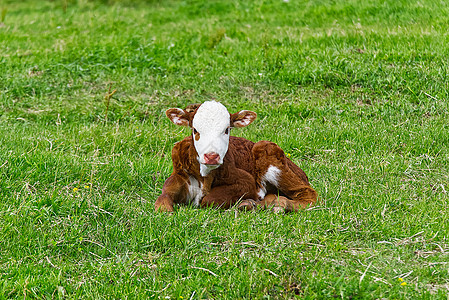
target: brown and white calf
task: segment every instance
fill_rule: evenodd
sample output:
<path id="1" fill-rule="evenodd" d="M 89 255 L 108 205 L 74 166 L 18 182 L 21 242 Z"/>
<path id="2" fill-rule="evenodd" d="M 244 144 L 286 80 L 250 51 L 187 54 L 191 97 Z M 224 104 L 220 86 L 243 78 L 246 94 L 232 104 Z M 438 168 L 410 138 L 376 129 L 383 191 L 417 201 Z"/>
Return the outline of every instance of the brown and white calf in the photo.
<path id="1" fill-rule="evenodd" d="M 256 117 L 256 112 L 243 110 L 231 115 L 222 104 L 214 101 L 209 101 L 202 104 L 192 105 L 185 109 L 173 108 L 167 110 L 166 114 L 174 124 L 192 127 L 192 134 L 176 144 L 172 150 L 173 172 L 165 182 L 161 194 L 156 201 L 155 205 L 156 211 L 173 211 L 173 204 L 186 204 L 191 203 L 196 206 L 228 208 L 240 202 L 240 208 L 251 209 L 257 206 L 268 207 L 273 206 L 276 210 L 294 211 L 315 204 L 318 195 L 310 186 L 306 174 L 287 157 L 279 146 L 269 141 L 252 142 L 243 138 L 230 136 L 230 128 L 245 127 L 254 121 Z"/>

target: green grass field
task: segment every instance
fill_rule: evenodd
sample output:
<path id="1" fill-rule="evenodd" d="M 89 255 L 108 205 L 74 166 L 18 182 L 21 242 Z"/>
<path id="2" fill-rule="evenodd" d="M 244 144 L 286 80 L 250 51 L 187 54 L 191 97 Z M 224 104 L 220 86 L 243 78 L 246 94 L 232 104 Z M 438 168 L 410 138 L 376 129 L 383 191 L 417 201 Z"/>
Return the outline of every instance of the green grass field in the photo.
<path id="1" fill-rule="evenodd" d="M 177 299 L 255 299 L 328 298 L 357 299 L 446 299 L 449 292 L 449 98 L 449 5 L 443 1 L 344 0 L 281 1 L 89 1 L 85 0 L 23 1 L 0 0 L 0 298 Z M 248 127 L 232 133 L 253 140 L 276 141 L 306 173 L 321 199 L 316 207 L 296 214 L 276 214 L 269 211 L 243 212 L 177 207 L 172 215 L 154 213 L 154 203 L 172 169 L 170 155 L 172 145 L 190 132 L 175 126 L 164 116 L 165 109 L 213 99 L 223 102 L 231 112 L 246 108 L 258 112 L 258 119 Z"/>

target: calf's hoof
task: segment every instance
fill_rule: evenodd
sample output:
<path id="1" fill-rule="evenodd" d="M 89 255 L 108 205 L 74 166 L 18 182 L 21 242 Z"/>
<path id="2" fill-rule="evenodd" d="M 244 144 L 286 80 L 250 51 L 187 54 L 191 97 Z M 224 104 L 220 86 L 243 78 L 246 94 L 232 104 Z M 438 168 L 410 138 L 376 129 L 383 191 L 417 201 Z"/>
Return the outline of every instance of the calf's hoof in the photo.
<path id="1" fill-rule="evenodd" d="M 238 210 L 244 211 L 248 211 L 253 210 L 257 207 L 257 202 L 251 199 L 244 199 L 246 200 L 242 200 L 238 206 L 237 205 Z"/>
<path id="2" fill-rule="evenodd" d="M 273 206 L 271 210 L 275 213 L 277 214 L 278 213 L 284 213 L 285 211 L 286 210 L 282 207 L 278 206 Z"/>
<path id="3" fill-rule="evenodd" d="M 167 213 L 172 213 L 174 211 L 172 206 L 166 206 L 162 205 L 160 206 L 155 206 L 155 210 L 156 212 Z"/>

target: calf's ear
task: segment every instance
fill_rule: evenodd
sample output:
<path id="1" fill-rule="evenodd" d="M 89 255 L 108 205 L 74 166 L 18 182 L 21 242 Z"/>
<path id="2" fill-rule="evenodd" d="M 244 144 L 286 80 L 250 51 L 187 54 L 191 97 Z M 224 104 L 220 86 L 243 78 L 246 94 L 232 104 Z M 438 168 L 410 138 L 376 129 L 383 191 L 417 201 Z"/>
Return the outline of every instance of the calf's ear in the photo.
<path id="1" fill-rule="evenodd" d="M 201 105 L 201 103 L 194 103 L 196 104 L 191 104 L 186 107 L 185 111 L 188 113 L 194 113 L 198 107 L 199 108 Z"/>
<path id="2" fill-rule="evenodd" d="M 174 124 L 182 126 L 189 126 L 190 122 L 190 114 L 183 110 L 178 108 L 171 108 L 166 111 L 167 118 L 168 117 Z"/>
<path id="3" fill-rule="evenodd" d="M 256 119 L 257 115 L 255 112 L 247 110 L 243 110 L 236 113 L 232 114 L 231 115 L 231 127 L 245 127 L 252 123 L 255 119 Z"/>

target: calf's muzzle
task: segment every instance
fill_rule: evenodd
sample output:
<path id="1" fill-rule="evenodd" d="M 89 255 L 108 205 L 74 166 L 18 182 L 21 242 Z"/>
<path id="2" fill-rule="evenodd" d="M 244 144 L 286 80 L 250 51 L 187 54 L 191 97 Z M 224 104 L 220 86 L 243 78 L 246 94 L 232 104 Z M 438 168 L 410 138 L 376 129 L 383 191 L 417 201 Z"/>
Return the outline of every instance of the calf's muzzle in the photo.
<path id="1" fill-rule="evenodd" d="M 218 153 L 213 152 L 209 152 L 209 153 L 204 154 L 204 160 L 206 165 L 217 165 L 219 164 L 220 156 Z"/>

